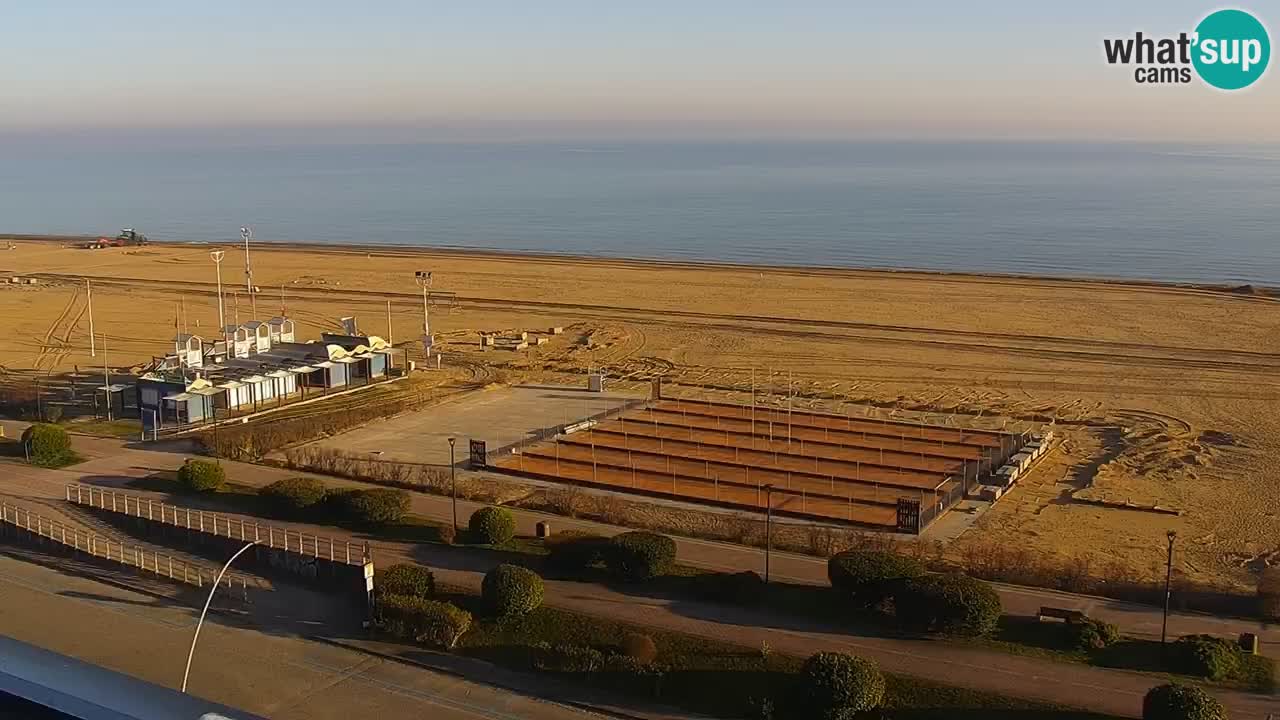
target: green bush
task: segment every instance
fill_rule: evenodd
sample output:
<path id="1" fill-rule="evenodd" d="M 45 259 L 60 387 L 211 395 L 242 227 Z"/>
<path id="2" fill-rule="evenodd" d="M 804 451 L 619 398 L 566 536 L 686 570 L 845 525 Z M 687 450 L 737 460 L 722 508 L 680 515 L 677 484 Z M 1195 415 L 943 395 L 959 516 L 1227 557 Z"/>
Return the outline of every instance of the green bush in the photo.
<path id="1" fill-rule="evenodd" d="M 495 507 L 486 507 L 476 510 L 471 516 L 469 521 L 470 541 L 480 544 L 499 545 L 509 542 L 515 536 L 516 521 L 511 511 L 505 508 Z"/>
<path id="2" fill-rule="evenodd" d="M 221 465 L 211 461 L 201 460 L 188 460 L 178 471 L 177 476 L 178 482 L 188 490 L 196 492 L 207 492 L 216 491 L 224 485 L 226 480 L 225 472 Z"/>
<path id="3" fill-rule="evenodd" d="M 1232 679 L 1240 675 L 1243 665 L 1243 653 L 1237 644 L 1230 640 L 1202 634 L 1181 637 L 1175 642 L 1173 655 L 1177 669 L 1182 673 L 1206 678 L 1212 680 L 1221 680 Z"/>
<path id="4" fill-rule="evenodd" d="M 598 563 L 604 561 L 609 547 L 609 540 L 599 535 L 577 531 L 566 531 L 548 538 L 546 545 L 549 552 L 546 561 L 547 570 L 572 577 L 580 577 Z"/>
<path id="5" fill-rule="evenodd" d="M 894 552 L 871 550 L 850 550 L 833 555 L 828 562 L 828 574 L 831 585 L 836 591 L 849 598 L 861 607 L 873 607 L 889 597 L 906 581 L 923 576 L 926 569 L 917 561 Z"/>
<path id="6" fill-rule="evenodd" d="M 1119 630 L 1115 625 L 1091 618 L 1085 618 L 1082 622 L 1068 622 L 1063 628 L 1066 635 L 1066 644 L 1071 648 L 1086 651 L 1103 649 L 1112 645 L 1120 639 Z"/>
<path id="7" fill-rule="evenodd" d="M 712 602 L 741 605 L 754 605 L 762 599 L 765 588 L 763 580 L 756 572 L 748 570 L 735 573 L 706 573 L 697 575 L 693 579 L 694 592 L 698 598 Z"/>
<path id="8" fill-rule="evenodd" d="M 806 660 L 800 671 L 799 686 L 803 703 L 807 704 L 812 717 L 839 719 L 852 718 L 855 714 L 878 708 L 883 701 L 886 687 L 885 679 L 873 661 L 841 653 L 820 652 Z"/>
<path id="9" fill-rule="evenodd" d="M 655 642 L 650 636 L 633 632 L 624 634 L 619 645 L 619 654 L 633 659 L 642 665 L 647 665 L 652 663 L 657 659 L 658 652 Z"/>
<path id="10" fill-rule="evenodd" d="M 544 586 L 542 578 L 529 569 L 514 565 L 502 564 L 487 573 L 482 580 L 481 595 L 487 607 L 496 615 L 508 617 L 525 615 L 541 606 L 544 595 Z"/>
<path id="11" fill-rule="evenodd" d="M 675 542 L 667 536 L 643 531 L 633 531 L 617 535 L 611 540 L 606 560 L 610 570 L 616 577 L 629 581 L 646 581 L 666 573 L 674 563 L 676 552 Z"/>
<path id="12" fill-rule="evenodd" d="M 1280 621 L 1280 566 L 1274 566 L 1264 570 L 1259 578 L 1257 592 L 1260 606 L 1259 611 L 1263 619 L 1271 621 Z"/>
<path id="13" fill-rule="evenodd" d="M 407 514 L 411 498 L 407 491 L 396 489 L 378 488 L 376 489 L 361 489 L 345 492 L 341 495 L 342 517 L 353 522 L 365 524 L 384 524 L 398 522 Z"/>
<path id="14" fill-rule="evenodd" d="M 22 433 L 21 440 L 30 456 L 31 464 L 46 467 L 60 467 L 75 461 L 75 456 L 71 449 L 70 439 L 64 428 L 52 424 L 38 423 L 30 426 Z"/>
<path id="15" fill-rule="evenodd" d="M 295 477 L 274 482 L 262 488 L 258 491 L 276 511 L 291 515 L 298 515 L 307 510 L 320 505 L 325 500 L 327 489 L 323 482 L 314 478 L 302 477 Z"/>
<path id="16" fill-rule="evenodd" d="M 995 630 L 1002 611 L 998 594 L 986 583 L 961 574 L 927 575 L 907 581 L 894 597 L 897 617 L 906 628 L 921 632 L 929 632 L 965 636 L 980 636 Z"/>
<path id="17" fill-rule="evenodd" d="M 1227 720 L 1228 716 L 1225 707 L 1201 688 L 1173 683 L 1154 687 L 1144 696 L 1142 720 Z"/>
<path id="18" fill-rule="evenodd" d="M 470 629 L 472 621 L 471 614 L 449 603 L 429 600 L 419 597 L 396 595 L 382 595 L 377 602 L 378 620 L 386 631 L 398 637 L 407 638 L 435 647 L 452 649 L 460 638 Z"/>
<path id="19" fill-rule="evenodd" d="M 425 599 L 433 595 L 435 586 L 433 573 L 427 568 L 418 565 L 408 564 L 396 564 L 378 572 L 375 577 L 375 588 L 380 595 L 391 595 L 413 597 Z"/>
<path id="20" fill-rule="evenodd" d="M 604 667 L 605 657 L 603 653 L 589 646 L 566 644 L 552 644 L 541 642 L 534 646 L 533 664 L 536 669 L 555 672 L 580 673 L 587 673 L 599 671 Z"/>

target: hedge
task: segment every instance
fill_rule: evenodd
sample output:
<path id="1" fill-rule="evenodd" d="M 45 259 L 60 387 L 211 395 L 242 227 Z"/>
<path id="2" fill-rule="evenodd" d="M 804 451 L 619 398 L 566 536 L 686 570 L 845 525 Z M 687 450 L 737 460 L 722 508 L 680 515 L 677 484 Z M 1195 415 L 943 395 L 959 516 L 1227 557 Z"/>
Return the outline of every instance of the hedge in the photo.
<path id="1" fill-rule="evenodd" d="M 391 595 L 413 597 L 425 599 L 431 596 L 434 592 L 435 586 L 433 573 L 428 569 L 419 565 L 407 564 L 396 564 L 378 572 L 375 577 L 375 588 L 380 595 Z"/>
<path id="2" fill-rule="evenodd" d="M 850 550 L 833 555 L 828 562 L 828 574 L 831 585 L 838 592 L 864 607 L 873 607 L 892 595 L 905 581 L 923 576 L 926 572 L 924 566 L 916 560 L 893 552 L 873 550 Z"/>
<path id="3" fill-rule="evenodd" d="M 1154 687 L 1144 696 L 1142 720 L 1227 720 L 1228 716 L 1225 707 L 1205 691 L 1197 687 L 1174 683 Z"/>
<path id="4" fill-rule="evenodd" d="M 606 560 L 610 570 L 616 577 L 629 581 L 644 581 L 665 574 L 675 561 L 676 549 L 674 541 L 667 536 L 643 531 L 632 531 L 615 536 L 611 541 Z"/>
<path id="5" fill-rule="evenodd" d="M 1201 634 L 1181 637 L 1174 644 L 1174 661 L 1180 672 L 1213 680 L 1223 680 L 1235 678 L 1241 673 L 1243 662 L 1242 651 L 1236 643 L 1227 639 Z"/>
<path id="6" fill-rule="evenodd" d="M 565 531 L 547 539 L 546 544 L 548 551 L 546 562 L 547 568 L 555 573 L 573 576 L 580 576 L 597 564 L 605 560 L 610 544 L 608 539 L 598 535 L 577 531 Z"/>
<path id="7" fill-rule="evenodd" d="M 351 521 L 364 524 L 383 524 L 397 522 L 407 514 L 411 498 L 407 491 L 396 489 L 378 488 L 376 489 L 359 489 L 343 493 L 341 499 L 343 517 Z"/>
<path id="8" fill-rule="evenodd" d="M 605 658 L 603 653 L 589 646 L 568 644 L 553 644 L 541 642 L 533 647 L 533 664 L 536 669 L 555 672 L 584 673 L 596 672 L 604 668 Z"/>
<path id="9" fill-rule="evenodd" d="M 502 564 L 487 573 L 482 580 L 481 595 L 486 606 L 496 615 L 506 617 L 522 616 L 540 607 L 544 596 L 544 585 L 541 577 L 529 569 L 514 565 Z"/>
<path id="10" fill-rule="evenodd" d="M 225 483 L 226 479 L 225 472 L 221 465 L 211 461 L 201 460 L 188 460 L 177 472 L 177 481 L 187 489 L 196 492 L 207 492 L 219 490 Z"/>
<path id="11" fill-rule="evenodd" d="M 883 702 L 886 687 L 885 680 L 877 665 L 872 661 L 842 653 L 820 652 L 810 657 L 801 668 L 799 681 L 800 703 L 807 706 L 813 717 L 834 718 L 852 718 L 854 714 L 875 709 Z"/>
<path id="12" fill-rule="evenodd" d="M 1002 612 L 999 596 L 988 584 L 961 574 L 927 575 L 907 581 L 894 596 L 897 617 L 904 626 L 915 631 L 965 636 L 981 636 L 995 629 Z"/>
<path id="13" fill-rule="evenodd" d="M 68 434 L 61 426 L 45 423 L 38 423 L 30 426 L 22 433 L 21 440 L 30 456 L 30 462 L 35 465 L 46 467 L 60 467 L 73 462 L 76 458 L 72 451 Z"/>
<path id="14" fill-rule="evenodd" d="M 274 482 L 260 489 L 258 493 L 265 498 L 272 507 L 279 512 L 296 515 L 321 504 L 325 500 L 327 489 L 323 482 L 313 478 L 303 477 L 295 477 Z"/>
<path id="15" fill-rule="evenodd" d="M 471 515 L 469 522 L 470 540 L 479 544 L 500 545 L 511 541 L 515 534 L 516 520 L 509 509 L 497 507 L 485 507 L 477 510 Z"/>
<path id="16" fill-rule="evenodd" d="M 458 641 L 471 627 L 472 617 L 469 613 L 449 603 L 402 595 L 385 595 L 378 600 L 377 613 L 379 621 L 387 632 L 399 637 L 408 638 L 439 648 L 452 649 Z"/>
<path id="17" fill-rule="evenodd" d="M 1264 620 L 1280 621 L 1280 566 L 1274 566 L 1264 570 L 1259 578 L 1257 592 L 1259 603 L 1259 611 Z"/>

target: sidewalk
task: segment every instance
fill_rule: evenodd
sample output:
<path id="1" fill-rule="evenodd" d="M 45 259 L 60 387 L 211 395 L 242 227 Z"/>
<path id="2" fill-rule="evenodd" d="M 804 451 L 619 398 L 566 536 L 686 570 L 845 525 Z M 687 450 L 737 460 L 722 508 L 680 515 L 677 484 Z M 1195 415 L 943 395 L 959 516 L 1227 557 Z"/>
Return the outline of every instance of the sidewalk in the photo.
<path id="1" fill-rule="evenodd" d="M 941 680 L 957 685 L 1126 716 L 1139 716 L 1142 696 L 1159 680 L 1146 675 L 1007 654 L 933 641 L 857 636 L 819 622 L 746 609 L 626 594 L 599 585 L 547 580 L 547 603 L 564 609 L 754 647 L 766 641 L 778 651 L 803 656 L 822 650 L 852 652 L 878 661 L 886 671 Z M 85 463 L 71 470 L 49 471 L 26 467 L 14 483 L 33 496 L 62 497 L 64 482 L 83 480 L 103 485 L 123 485 L 131 478 L 180 465 L 184 456 L 126 449 L 119 455 Z M 377 563 L 414 562 L 432 566 L 440 583 L 478 589 L 482 574 L 500 561 L 496 554 L 458 552 L 447 547 L 375 540 L 355 533 L 301 523 L 279 523 L 290 527 L 369 541 Z M 1264 718 L 1280 706 L 1278 698 L 1240 692 L 1215 691 L 1236 718 Z M 751 553 L 755 551 L 689 539 L 681 542 L 682 561 L 708 560 L 713 554 L 715 564 L 724 567 L 735 560 L 731 552 Z M 259 485 L 299 473 L 225 462 L 236 481 Z M 414 494 L 413 511 L 434 518 L 449 518 L 449 499 Z M 1195 632 L 1185 628 L 1205 619 L 1183 615 L 1175 632 Z M 593 524 L 560 519 L 556 527 L 589 527 Z M 459 502 L 459 516 L 464 520 L 477 505 Z M 538 514 L 520 512 L 522 526 L 531 526 Z M 787 556 L 799 568 L 817 561 Z M 163 494 L 129 491 L 161 498 Z"/>

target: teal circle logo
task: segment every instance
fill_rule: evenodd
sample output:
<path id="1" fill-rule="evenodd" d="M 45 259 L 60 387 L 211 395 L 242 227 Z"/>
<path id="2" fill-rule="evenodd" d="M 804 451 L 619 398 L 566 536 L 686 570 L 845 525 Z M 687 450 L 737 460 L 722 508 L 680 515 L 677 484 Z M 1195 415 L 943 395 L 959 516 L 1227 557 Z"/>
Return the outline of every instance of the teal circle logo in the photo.
<path id="1" fill-rule="evenodd" d="M 1198 74 L 1208 84 L 1221 90 L 1238 90 L 1250 86 L 1264 74 L 1270 59 L 1270 40 L 1265 26 L 1249 12 L 1233 9 L 1215 11 L 1203 19 L 1197 26 L 1193 64 Z"/>

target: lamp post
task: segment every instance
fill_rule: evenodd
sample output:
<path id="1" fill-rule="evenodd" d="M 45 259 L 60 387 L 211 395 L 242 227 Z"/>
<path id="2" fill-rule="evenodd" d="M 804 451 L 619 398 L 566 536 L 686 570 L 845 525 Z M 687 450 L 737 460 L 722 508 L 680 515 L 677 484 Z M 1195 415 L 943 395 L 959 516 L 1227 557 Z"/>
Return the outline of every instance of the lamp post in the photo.
<path id="1" fill-rule="evenodd" d="M 92 294 L 90 280 L 86 277 L 85 284 L 86 289 L 90 344 L 90 351 L 91 357 L 96 357 L 94 321 L 93 317 Z"/>
<path id="2" fill-rule="evenodd" d="M 215 265 L 217 278 L 217 292 L 219 319 L 219 332 L 223 333 L 224 337 L 224 350 L 230 355 L 226 333 L 226 328 L 223 295 L 221 282 L 220 265 L 225 256 L 225 252 L 221 250 L 215 250 L 210 252 L 210 256 Z"/>
<path id="3" fill-rule="evenodd" d="M 1176 531 L 1170 529 L 1167 533 L 1167 567 L 1166 572 L 1165 595 L 1163 609 L 1161 640 L 1161 653 L 1163 658 L 1165 652 L 1167 636 L 1167 624 L 1170 604 L 1171 592 L 1171 582 L 1173 551 L 1176 537 Z"/>
<path id="4" fill-rule="evenodd" d="M 450 466 L 451 486 L 453 527 L 455 538 L 458 531 L 457 508 L 456 475 L 456 468 L 454 451 L 456 438 L 451 436 L 448 440 L 450 448 Z"/>
<path id="5" fill-rule="evenodd" d="M 417 271 L 415 274 L 415 280 L 422 289 L 424 320 L 423 340 L 424 346 L 425 356 L 428 360 L 431 356 L 432 340 L 429 323 L 428 296 L 428 291 L 432 284 L 432 272 L 428 271 Z"/>
<path id="6" fill-rule="evenodd" d="M 254 319 L 257 320 L 256 305 L 256 295 L 252 277 L 252 272 L 250 262 L 250 241 L 252 237 L 252 229 L 243 225 L 240 229 L 240 233 L 245 245 L 245 269 L 247 290 L 251 301 L 251 307 Z"/>
<path id="7" fill-rule="evenodd" d="M 181 691 L 185 694 L 196 643 L 198 639 L 202 625 L 214 595 L 224 574 L 233 562 L 243 553 L 259 543 L 259 539 L 249 542 L 237 552 L 231 556 L 221 569 L 214 580 L 209 594 L 207 598 L 196 626 L 189 652 L 181 687 Z"/>
<path id="8" fill-rule="evenodd" d="M 771 531 L 772 509 L 771 494 L 774 488 L 772 484 L 764 486 L 766 497 L 766 540 L 764 576 L 764 582 L 768 584 L 770 576 L 771 544 Z"/>

